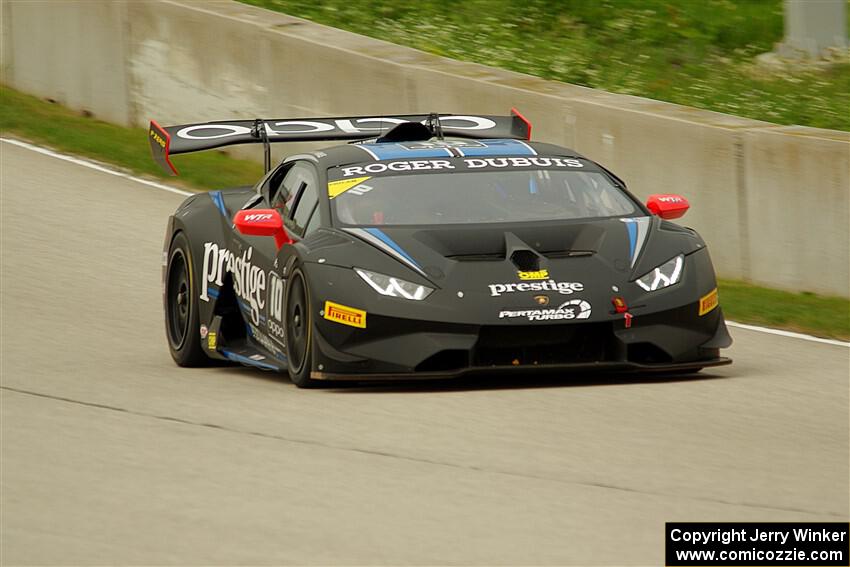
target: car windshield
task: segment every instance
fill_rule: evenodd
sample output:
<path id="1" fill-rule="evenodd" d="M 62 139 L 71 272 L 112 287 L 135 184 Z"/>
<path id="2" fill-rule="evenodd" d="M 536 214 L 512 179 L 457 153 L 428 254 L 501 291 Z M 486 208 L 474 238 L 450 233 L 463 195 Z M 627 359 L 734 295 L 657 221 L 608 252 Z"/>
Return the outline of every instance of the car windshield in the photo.
<path id="1" fill-rule="evenodd" d="M 333 181 L 329 186 L 332 206 L 337 224 L 358 226 L 367 225 L 427 225 L 545 221 L 622 216 L 634 213 L 637 209 L 632 199 L 612 184 L 608 177 L 597 171 L 568 171 L 544 169 L 527 169 L 519 171 L 440 172 L 372 177 L 366 176 L 337 182 L 335 191 Z"/>

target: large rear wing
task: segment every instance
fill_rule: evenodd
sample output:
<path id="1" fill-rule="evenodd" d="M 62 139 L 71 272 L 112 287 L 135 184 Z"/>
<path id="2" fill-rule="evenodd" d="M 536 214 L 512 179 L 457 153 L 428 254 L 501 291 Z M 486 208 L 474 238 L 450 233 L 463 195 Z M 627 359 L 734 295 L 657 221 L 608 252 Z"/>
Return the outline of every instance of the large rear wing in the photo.
<path id="1" fill-rule="evenodd" d="M 400 124 L 417 123 L 424 125 L 432 136 L 448 136 L 477 139 L 495 138 L 530 139 L 531 125 L 516 109 L 511 109 L 511 116 L 429 115 L 368 116 L 352 117 L 283 119 L 273 120 L 260 119 L 203 123 L 162 127 L 152 119 L 149 130 L 149 139 L 154 160 L 167 172 L 176 175 L 177 171 L 171 162 L 170 156 L 185 153 L 207 150 L 237 144 L 263 143 L 266 151 L 266 170 L 270 167 L 269 144 L 279 142 L 298 142 L 358 140 L 381 137 Z"/>

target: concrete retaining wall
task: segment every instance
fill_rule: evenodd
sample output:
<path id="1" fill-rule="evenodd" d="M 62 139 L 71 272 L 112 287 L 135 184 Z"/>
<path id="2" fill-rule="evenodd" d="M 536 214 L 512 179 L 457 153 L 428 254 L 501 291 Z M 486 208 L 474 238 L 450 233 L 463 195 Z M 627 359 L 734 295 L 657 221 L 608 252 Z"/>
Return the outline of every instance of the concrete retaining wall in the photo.
<path id="1" fill-rule="evenodd" d="M 20 90 L 49 98 L 117 123 L 143 125 L 151 118 L 170 123 L 252 117 L 289 117 L 408 112 L 503 113 L 515 105 L 534 123 L 533 138 L 570 146 L 617 172 L 640 198 L 657 191 L 684 193 L 693 205 L 683 223 L 696 228 L 708 241 L 719 275 L 781 288 L 850 296 L 850 133 L 776 125 L 639 98 L 606 93 L 473 64 L 449 60 L 234 2 L 69 0 L 63 1 L 6 0 L 3 4 L 2 82 Z M 261 159 L 254 148 L 238 152 Z"/>

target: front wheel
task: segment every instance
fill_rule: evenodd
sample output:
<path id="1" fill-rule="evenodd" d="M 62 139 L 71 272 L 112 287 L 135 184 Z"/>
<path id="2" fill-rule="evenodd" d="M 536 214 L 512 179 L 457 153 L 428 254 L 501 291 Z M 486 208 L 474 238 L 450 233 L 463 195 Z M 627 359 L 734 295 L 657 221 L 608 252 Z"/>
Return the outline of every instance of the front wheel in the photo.
<path id="1" fill-rule="evenodd" d="M 171 356 L 179 366 L 188 367 L 205 366 L 211 362 L 202 349 L 199 328 L 198 299 L 197 287 L 191 261 L 191 251 L 188 240 L 182 232 L 178 232 L 173 238 L 169 251 L 165 287 L 165 319 L 167 335 Z"/>
<path id="2" fill-rule="evenodd" d="M 286 331 L 285 338 L 288 363 L 288 372 L 291 380 L 298 388 L 308 388 L 320 386 L 321 382 L 310 378 L 312 367 L 313 341 L 312 330 L 312 318 L 309 289 L 304 275 L 300 268 L 295 268 L 290 279 L 286 295 Z"/>

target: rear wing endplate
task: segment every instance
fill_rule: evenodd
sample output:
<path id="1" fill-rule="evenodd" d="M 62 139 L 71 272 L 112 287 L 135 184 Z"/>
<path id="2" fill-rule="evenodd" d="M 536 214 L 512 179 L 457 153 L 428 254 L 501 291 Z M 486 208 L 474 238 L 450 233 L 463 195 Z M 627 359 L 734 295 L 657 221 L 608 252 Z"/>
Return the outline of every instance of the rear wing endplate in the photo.
<path id="1" fill-rule="evenodd" d="M 269 143 L 360 140 L 380 137 L 401 123 L 418 122 L 428 127 L 434 135 L 476 139 L 505 138 L 528 140 L 531 134 L 531 125 L 516 109 L 512 109 L 510 116 L 448 115 L 414 115 L 281 119 L 270 120 L 262 119 L 202 123 L 162 127 L 155 121 L 150 121 L 149 140 L 154 160 L 167 172 L 176 175 L 177 171 L 171 162 L 170 156 L 239 144 L 263 143 L 266 148 L 266 170 L 270 167 Z"/>

